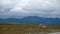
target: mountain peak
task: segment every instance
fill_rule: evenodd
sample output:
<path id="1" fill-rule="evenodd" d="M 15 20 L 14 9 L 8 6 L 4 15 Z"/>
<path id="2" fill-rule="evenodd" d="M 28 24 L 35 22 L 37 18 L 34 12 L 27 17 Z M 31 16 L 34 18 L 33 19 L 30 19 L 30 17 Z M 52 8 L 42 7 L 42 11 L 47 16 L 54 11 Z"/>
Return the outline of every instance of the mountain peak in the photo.
<path id="1" fill-rule="evenodd" d="M 0 19 L 0 22 L 3 24 L 7 23 L 6 24 L 8 23 L 9 24 L 15 23 L 14 24 L 18 23 L 19 24 L 42 24 L 55 25 L 60 25 L 60 18 L 44 18 L 36 16 L 27 16 L 29 17 L 20 18 L 22 19 L 12 18 L 4 19 Z"/>

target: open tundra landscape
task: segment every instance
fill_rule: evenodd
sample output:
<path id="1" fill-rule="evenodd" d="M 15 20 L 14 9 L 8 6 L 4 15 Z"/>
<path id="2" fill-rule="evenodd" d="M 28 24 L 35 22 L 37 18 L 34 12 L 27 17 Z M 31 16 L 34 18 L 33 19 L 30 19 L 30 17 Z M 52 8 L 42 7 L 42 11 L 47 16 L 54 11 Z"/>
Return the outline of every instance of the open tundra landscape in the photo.
<path id="1" fill-rule="evenodd" d="M 16 25 L 18 24 L 8 24 L 10 25 L 4 24 L 6 25 L 0 25 L 0 34 L 60 34 L 60 26 L 49 26 L 43 27 L 42 25 L 42 27 L 38 25 L 32 25 L 28 24 L 30 25 L 24 24 L 19 25 L 21 24 Z"/>
<path id="2" fill-rule="evenodd" d="M 0 0 L 0 34 L 60 34 L 60 0 Z"/>

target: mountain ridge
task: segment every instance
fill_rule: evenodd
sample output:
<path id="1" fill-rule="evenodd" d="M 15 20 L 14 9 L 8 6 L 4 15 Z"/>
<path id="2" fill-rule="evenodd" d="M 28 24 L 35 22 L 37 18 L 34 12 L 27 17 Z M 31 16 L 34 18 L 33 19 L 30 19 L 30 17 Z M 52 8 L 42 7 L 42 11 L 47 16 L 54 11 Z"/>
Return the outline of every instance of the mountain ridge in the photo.
<path id="1" fill-rule="evenodd" d="M 1 19 L 0 17 L 0 21 L 1 23 L 0 24 L 40 24 L 53 25 L 59 25 L 60 27 L 60 18 L 46 18 L 35 16 L 29 16 L 27 17 L 22 18 L 18 19 L 17 18 L 13 18 Z"/>

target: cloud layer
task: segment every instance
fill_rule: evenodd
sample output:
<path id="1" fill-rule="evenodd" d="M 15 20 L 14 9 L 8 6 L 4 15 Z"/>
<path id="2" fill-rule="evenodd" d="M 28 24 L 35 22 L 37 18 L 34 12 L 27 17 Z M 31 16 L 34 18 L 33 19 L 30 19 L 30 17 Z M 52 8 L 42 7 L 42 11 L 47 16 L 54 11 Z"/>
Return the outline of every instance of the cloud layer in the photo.
<path id="1" fill-rule="evenodd" d="M 16 18 L 14 17 L 19 18 L 20 18 L 28 16 L 38 16 L 42 17 L 46 18 L 44 17 L 49 18 L 56 18 L 56 17 L 60 18 L 60 0 L 0 0 L 0 18 L 10 18 L 11 17 Z"/>

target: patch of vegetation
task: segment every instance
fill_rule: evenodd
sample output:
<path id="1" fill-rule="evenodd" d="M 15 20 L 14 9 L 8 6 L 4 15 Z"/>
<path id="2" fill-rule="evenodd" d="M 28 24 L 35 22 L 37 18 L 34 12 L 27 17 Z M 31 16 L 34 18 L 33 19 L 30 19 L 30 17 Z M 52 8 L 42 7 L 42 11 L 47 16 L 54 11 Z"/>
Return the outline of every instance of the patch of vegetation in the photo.
<path id="1" fill-rule="evenodd" d="M 24 33 L 33 32 L 31 33 L 36 32 L 38 33 L 43 31 L 44 32 L 52 32 L 52 30 L 60 30 L 60 27 L 58 26 L 48 26 L 44 29 L 40 29 L 39 27 L 41 26 L 35 25 L 29 25 L 21 24 L 23 25 L 12 24 L 8 25 L 6 24 L 4 25 L 0 25 L 0 31 L 7 34 L 8 33 L 9 34 L 9 33 L 13 34 L 14 33 L 15 34 L 20 33 Z"/>

